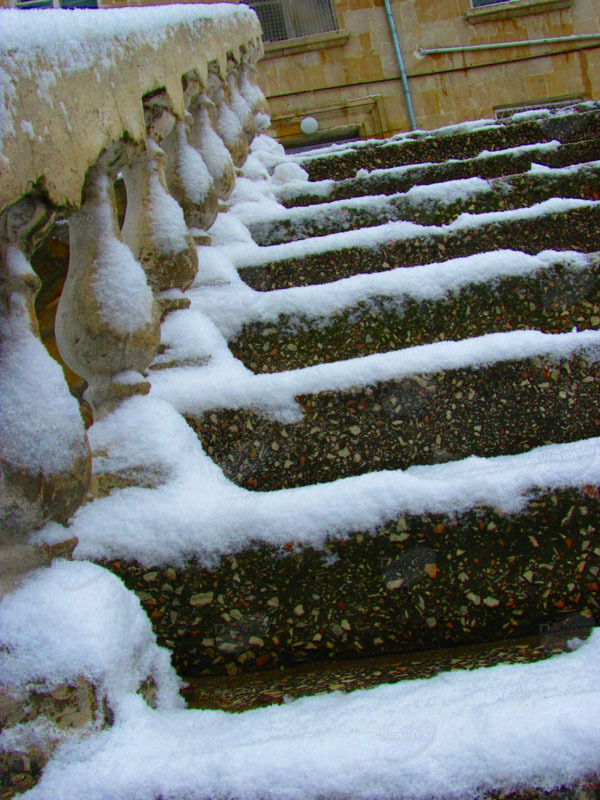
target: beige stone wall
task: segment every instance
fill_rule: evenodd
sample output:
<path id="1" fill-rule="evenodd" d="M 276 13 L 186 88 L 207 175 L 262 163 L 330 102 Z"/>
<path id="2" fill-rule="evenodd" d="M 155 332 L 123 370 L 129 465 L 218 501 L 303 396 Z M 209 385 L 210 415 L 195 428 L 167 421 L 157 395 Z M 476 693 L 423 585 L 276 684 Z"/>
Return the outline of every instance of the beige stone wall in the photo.
<path id="1" fill-rule="evenodd" d="M 600 2 L 594 0 L 515 0 L 472 12 L 471 0 L 392 0 L 392 7 L 409 79 L 418 126 L 425 129 L 473 118 L 494 116 L 494 107 L 573 95 L 600 99 L 600 41 L 526 46 L 466 53 L 422 56 L 418 49 L 543 38 L 585 33 L 600 33 Z M 323 38 L 322 47 L 288 55 L 280 44 L 266 46 L 266 56 L 259 67 L 259 80 L 270 100 L 275 132 L 282 139 L 298 137 L 300 119 L 310 113 L 319 119 L 321 130 L 358 125 L 361 135 L 386 135 L 410 128 L 383 0 L 334 0 L 340 28 L 349 35 Z M 367 111 L 369 105 L 378 107 L 378 115 Z M 356 109 L 342 108 L 352 100 Z M 377 115 L 382 126 L 377 131 Z"/>

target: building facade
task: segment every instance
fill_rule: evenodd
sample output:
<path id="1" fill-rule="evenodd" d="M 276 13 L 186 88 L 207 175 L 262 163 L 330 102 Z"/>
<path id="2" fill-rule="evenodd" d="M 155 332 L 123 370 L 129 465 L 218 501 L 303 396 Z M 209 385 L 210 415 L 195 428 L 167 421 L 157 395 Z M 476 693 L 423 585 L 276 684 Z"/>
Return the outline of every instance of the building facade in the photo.
<path id="1" fill-rule="evenodd" d="M 526 107 L 544 103 L 600 98 L 600 2 L 594 0 L 391 0 L 391 19 L 396 31 L 418 128 L 428 129 L 471 119 L 498 115 L 508 107 Z M 312 141 L 387 135 L 412 128 L 391 29 L 384 0 L 250 0 L 263 24 L 266 54 L 259 67 L 259 80 L 270 102 L 274 134 L 286 144 L 299 146 Z M 305 116 L 315 116 L 320 130 L 311 136 L 301 134 L 300 123 Z M 451 52 L 432 53 L 428 51 L 452 47 L 461 49 Z"/>

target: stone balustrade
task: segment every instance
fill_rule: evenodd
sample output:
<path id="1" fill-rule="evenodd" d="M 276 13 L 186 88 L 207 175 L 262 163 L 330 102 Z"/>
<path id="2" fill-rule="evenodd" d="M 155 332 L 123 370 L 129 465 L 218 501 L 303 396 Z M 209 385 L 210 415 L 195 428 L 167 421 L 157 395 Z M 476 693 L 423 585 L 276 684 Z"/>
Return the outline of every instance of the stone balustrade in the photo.
<path id="1" fill-rule="evenodd" d="M 56 340 L 63 363 L 88 384 L 84 395 L 96 420 L 110 412 L 124 398 L 150 390 L 144 373 L 160 346 L 160 317 L 186 302 L 180 292 L 190 286 L 198 269 L 197 241 L 203 241 L 216 216 L 219 202 L 232 192 L 236 169 L 244 164 L 252 137 L 268 123 L 266 101 L 254 78 L 254 65 L 262 53 L 261 30 L 255 13 L 246 6 L 226 4 L 76 12 L 50 11 L 28 13 L 26 30 L 20 10 L 1 12 L 0 81 L 4 89 L 0 110 L 0 417 L 2 480 L 0 551 L 0 594 L 11 589 L 20 575 L 41 562 L 40 550 L 27 545 L 27 534 L 51 520 L 65 522 L 83 500 L 89 485 L 91 457 L 83 422 L 60 368 L 41 344 L 33 302 L 40 285 L 29 259 L 57 222 L 69 227 L 69 265 L 55 319 Z M 114 183 L 123 178 L 127 199 L 122 228 L 118 222 Z"/>

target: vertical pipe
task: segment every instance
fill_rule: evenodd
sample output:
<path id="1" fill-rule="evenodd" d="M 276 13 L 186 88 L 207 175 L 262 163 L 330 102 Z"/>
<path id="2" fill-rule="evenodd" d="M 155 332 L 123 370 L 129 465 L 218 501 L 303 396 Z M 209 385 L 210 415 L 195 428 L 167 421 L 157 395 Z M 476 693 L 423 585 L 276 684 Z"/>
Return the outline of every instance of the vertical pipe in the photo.
<path id="1" fill-rule="evenodd" d="M 417 130 L 417 125 L 414 113 L 413 105 L 404 64 L 391 7 L 390 0 L 384 0 L 387 16 L 394 47 L 396 58 L 398 64 L 411 127 L 411 130 Z"/>

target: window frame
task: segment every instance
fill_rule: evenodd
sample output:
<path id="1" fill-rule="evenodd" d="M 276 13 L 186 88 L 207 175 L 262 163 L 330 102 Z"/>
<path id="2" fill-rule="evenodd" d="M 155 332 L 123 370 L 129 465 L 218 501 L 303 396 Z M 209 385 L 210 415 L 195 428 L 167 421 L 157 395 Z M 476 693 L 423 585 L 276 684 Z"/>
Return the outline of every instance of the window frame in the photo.
<path id="1" fill-rule="evenodd" d="M 519 17 L 571 8 L 576 0 L 503 0 L 503 2 L 492 3 L 474 8 L 470 4 L 464 16 L 467 22 L 475 24 Z"/>
<path id="2" fill-rule="evenodd" d="M 310 0 L 314 5 L 314 12 L 309 12 L 308 3 L 295 0 L 242 0 L 256 12 L 263 29 L 263 40 L 265 44 L 282 45 L 289 42 L 300 41 L 309 37 L 321 36 L 334 33 L 340 30 L 334 0 Z M 258 10 L 262 7 L 272 6 L 280 8 L 280 19 L 286 35 L 282 37 L 269 38 L 275 30 L 268 30 L 268 19 Z M 310 16 L 303 18 L 294 14 L 295 5 Z M 315 24 L 310 25 L 309 31 L 303 23 L 308 19 Z M 320 2 L 324 8 L 320 14 L 317 10 L 317 6 Z"/>

